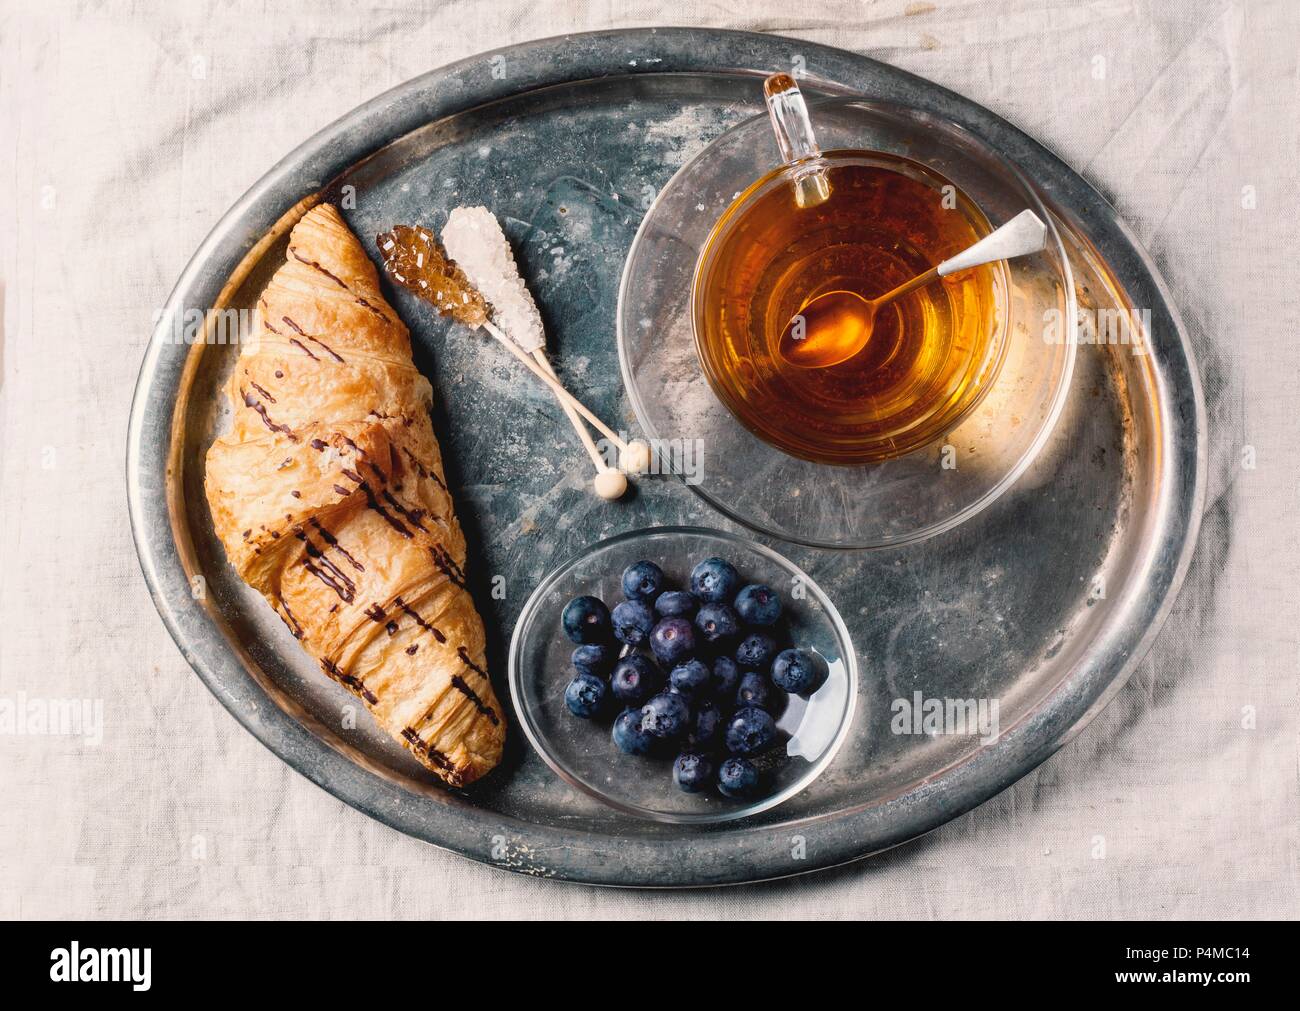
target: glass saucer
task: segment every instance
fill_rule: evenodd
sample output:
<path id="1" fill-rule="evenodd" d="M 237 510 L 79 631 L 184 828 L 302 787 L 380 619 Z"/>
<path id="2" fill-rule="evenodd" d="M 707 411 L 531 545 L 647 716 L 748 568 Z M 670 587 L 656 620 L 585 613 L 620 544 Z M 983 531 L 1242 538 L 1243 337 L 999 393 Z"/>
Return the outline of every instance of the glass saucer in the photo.
<path id="1" fill-rule="evenodd" d="M 957 185 L 996 227 L 1028 207 L 1049 226 L 1045 251 L 1005 262 L 1007 285 L 998 326 L 1006 331 L 1005 358 L 986 395 L 943 438 L 898 459 L 854 466 L 822 464 L 792 457 L 752 434 L 717 398 L 699 362 L 693 330 L 691 292 L 697 261 L 713 226 L 734 199 L 782 160 L 765 113 L 723 134 L 677 172 L 651 206 L 632 244 L 622 278 L 616 319 L 622 376 L 640 425 L 655 447 L 662 469 L 673 469 L 713 508 L 756 531 L 792 542 L 827 548 L 871 548 L 914 542 L 954 527 L 990 504 L 1027 468 L 1048 437 L 1064 403 L 1074 365 L 1075 297 L 1071 268 L 1049 213 L 1019 171 L 976 135 L 932 115 L 897 104 L 853 99 L 833 99 L 810 103 L 811 118 L 822 150 L 853 149 L 894 154 L 926 164 Z"/>
<path id="2" fill-rule="evenodd" d="M 858 697 L 858 661 L 847 627 L 827 595 L 807 574 L 775 551 L 734 533 L 694 527 L 658 527 L 629 532 L 598 542 L 545 577 L 525 604 L 513 634 L 509 655 L 509 685 L 519 725 L 538 754 L 567 783 L 623 812 L 661 822 L 701 824 L 731 821 L 772 808 L 809 787 L 834 758 L 848 733 Z M 621 573 L 631 563 L 645 558 L 661 566 L 671 586 L 684 586 L 695 563 L 714 555 L 729 560 L 745 582 L 764 582 L 780 593 L 784 606 L 780 626 L 793 644 L 821 655 L 829 673 L 826 683 L 807 700 L 792 695 L 776 723 L 785 740 L 783 757 L 778 750 L 763 793 L 749 800 L 728 799 L 712 791 L 683 793 L 672 780 L 672 757 L 639 757 L 622 754 L 610 740 L 610 720 L 578 720 L 565 706 L 564 691 L 573 674 L 571 656 L 574 646 L 561 627 L 560 616 L 567 602 L 578 595 L 593 594 L 612 606 L 622 599 Z"/>

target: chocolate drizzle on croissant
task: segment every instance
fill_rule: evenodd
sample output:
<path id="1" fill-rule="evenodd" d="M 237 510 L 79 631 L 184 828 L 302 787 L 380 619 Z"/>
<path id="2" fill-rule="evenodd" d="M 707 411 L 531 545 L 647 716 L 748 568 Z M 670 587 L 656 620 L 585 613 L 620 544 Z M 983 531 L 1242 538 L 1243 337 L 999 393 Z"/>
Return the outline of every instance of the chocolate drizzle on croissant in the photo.
<path id="1" fill-rule="evenodd" d="M 440 452 L 429 421 L 432 387 L 413 366 L 408 332 L 382 295 L 376 270 L 333 206 L 312 209 L 293 229 L 286 258 L 258 301 L 258 339 L 244 345 L 227 388 L 235 408 L 232 430 L 214 443 L 207 457 L 206 490 L 216 529 L 237 572 L 269 600 L 292 633 L 329 676 L 364 701 L 381 725 L 440 777 L 457 787 L 476 780 L 499 761 L 504 738 L 504 717 L 485 670 L 483 627 L 465 586 L 465 542 L 443 476 Z"/>

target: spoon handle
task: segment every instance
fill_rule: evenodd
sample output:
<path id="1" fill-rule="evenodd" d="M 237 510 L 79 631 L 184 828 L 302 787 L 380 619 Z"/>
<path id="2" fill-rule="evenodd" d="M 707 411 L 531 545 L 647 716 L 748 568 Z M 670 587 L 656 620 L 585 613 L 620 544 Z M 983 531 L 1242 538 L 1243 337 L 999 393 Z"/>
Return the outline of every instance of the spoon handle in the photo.
<path id="1" fill-rule="evenodd" d="M 1044 248 L 1046 237 L 1046 227 L 1040 218 L 1031 210 L 1026 209 L 970 247 L 938 265 L 937 272 L 939 276 L 946 276 L 956 272 L 999 260 L 1009 259 L 1037 252 Z"/>
<path id="2" fill-rule="evenodd" d="M 942 272 L 941 265 L 932 268 L 871 301 L 876 309 L 934 281 Z"/>

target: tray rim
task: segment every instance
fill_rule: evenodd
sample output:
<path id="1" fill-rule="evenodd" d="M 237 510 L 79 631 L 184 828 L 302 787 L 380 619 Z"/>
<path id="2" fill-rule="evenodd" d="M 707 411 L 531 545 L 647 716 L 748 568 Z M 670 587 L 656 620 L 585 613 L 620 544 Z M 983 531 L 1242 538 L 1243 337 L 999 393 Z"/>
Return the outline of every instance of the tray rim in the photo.
<path id="1" fill-rule="evenodd" d="M 1155 265 L 1103 196 L 1047 149 L 995 114 L 923 78 L 854 53 L 788 37 L 717 29 L 644 27 L 559 36 L 497 49 L 425 73 L 371 99 L 313 136 L 282 158 L 224 214 L 188 262 L 166 304 L 145 353 L 131 408 L 127 437 L 127 493 L 133 539 L 151 597 L 184 658 L 233 717 L 286 764 L 353 807 L 401 831 L 480 862 L 535 875 L 618 887 L 686 887 L 738 883 L 786 877 L 852 862 L 924 834 L 1001 792 L 1073 738 L 1122 687 L 1164 623 L 1191 561 L 1204 502 L 1206 481 L 1205 410 L 1191 344 Z M 263 235 L 340 171 L 427 122 L 540 88 L 615 76 L 665 73 L 757 77 L 795 52 L 814 55 L 828 87 L 856 91 L 879 87 L 888 98 L 900 94 L 985 136 L 1028 172 L 1050 208 L 1068 207 L 1102 233 L 1078 232 L 1141 305 L 1151 305 L 1181 381 L 1164 390 L 1174 442 L 1166 468 L 1174 475 L 1177 538 L 1167 538 L 1153 562 L 1160 583 L 1122 643 L 1112 643 L 1107 663 L 1080 663 L 1020 725 L 1007 731 L 999 764 L 984 754 L 945 771 L 943 804 L 933 804 L 939 776 L 896 798 L 791 822 L 736 828 L 699 841 L 706 858 L 688 874 L 673 873 L 674 838 L 636 839 L 536 824 L 480 809 L 449 792 L 435 832 L 409 812 L 408 792 L 353 763 L 276 705 L 246 671 L 207 608 L 191 600 L 170 510 L 159 508 L 171 476 L 173 415 L 183 392 L 178 380 L 193 366 L 189 347 L 167 357 L 169 325 L 187 292 L 204 287 L 214 295 L 189 304 L 213 304 L 223 283 L 248 252 L 247 236 Z M 796 869 L 770 859 L 773 836 L 784 842 L 793 825 L 831 819 L 844 828 Z M 498 56 L 512 56 L 524 69 L 512 78 L 468 86 L 464 77 Z M 588 859 L 572 859 L 575 841 L 587 842 Z M 621 57 L 634 52 L 643 56 L 634 67 Z M 1068 721 L 1056 718 L 1068 702 Z"/>

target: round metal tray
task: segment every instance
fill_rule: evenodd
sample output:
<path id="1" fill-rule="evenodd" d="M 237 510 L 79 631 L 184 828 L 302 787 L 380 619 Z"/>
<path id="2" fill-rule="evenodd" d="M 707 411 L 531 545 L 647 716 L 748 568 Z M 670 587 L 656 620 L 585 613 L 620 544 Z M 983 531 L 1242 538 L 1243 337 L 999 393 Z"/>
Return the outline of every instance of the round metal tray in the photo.
<path id="1" fill-rule="evenodd" d="M 143 570 L 160 613 L 188 662 L 235 717 L 284 761 L 352 806 L 398 829 L 469 857 L 525 873 L 613 885 L 694 886 L 774 878 L 843 863 L 911 839 L 981 803 L 1025 774 L 1079 731 L 1121 687 L 1161 625 L 1190 560 L 1204 493 L 1204 409 L 1188 342 L 1152 264 L 1102 197 L 1049 152 L 990 112 L 923 80 L 858 55 L 776 36 L 661 28 L 580 35 L 519 45 L 431 72 L 367 103 L 283 159 L 223 217 L 181 276 L 144 359 L 131 416 L 127 460 L 130 515 Z M 915 105 L 984 136 L 1034 180 L 1064 236 L 1084 313 L 1137 309 L 1150 322 L 1143 346 L 1080 346 L 1072 393 L 1053 436 L 1032 467 L 998 503 L 956 530 L 917 545 L 862 554 L 778 546 L 827 590 L 853 631 L 863 669 L 853 735 L 817 783 L 779 808 L 732 825 L 699 829 L 626 818 L 566 786 L 513 735 L 502 768 L 467 792 L 445 791 L 361 715 L 344 718 L 355 700 L 321 677 L 263 602 L 235 577 L 213 535 L 202 488 L 203 457 L 225 410 L 217 390 L 236 348 L 175 338 L 188 310 L 245 307 L 283 256 L 286 229 L 317 199 L 335 199 L 363 238 L 396 222 L 441 224 L 452 205 L 483 202 L 502 218 L 547 320 L 556 365 L 602 416 L 633 426 L 619 381 L 613 322 L 620 265 L 646 205 L 679 166 L 725 128 L 761 111 L 759 78 L 776 68 L 796 69 L 812 93 L 863 94 Z M 501 677 L 513 620 L 542 574 L 596 539 L 641 525 L 721 523 L 677 480 L 647 479 L 620 505 L 597 504 L 587 489 L 581 452 L 548 395 L 498 352 L 395 295 L 440 400 L 434 416 L 471 549 L 470 580 L 489 631 L 489 665 Z M 919 690 L 927 697 L 998 699 L 1001 735 L 988 747 L 972 736 L 893 734 L 890 704 Z"/>

